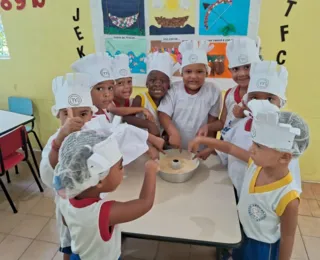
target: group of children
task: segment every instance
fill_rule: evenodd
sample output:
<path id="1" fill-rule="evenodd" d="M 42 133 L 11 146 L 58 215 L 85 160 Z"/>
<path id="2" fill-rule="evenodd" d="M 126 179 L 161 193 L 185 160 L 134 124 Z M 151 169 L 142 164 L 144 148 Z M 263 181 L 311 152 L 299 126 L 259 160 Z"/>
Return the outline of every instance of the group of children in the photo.
<path id="1" fill-rule="evenodd" d="M 43 152 L 40 170 L 43 183 L 56 190 L 57 220 L 60 234 L 61 250 L 64 254 L 64 259 L 119 259 L 121 255 L 121 235 L 118 224 L 134 220 L 147 213 L 152 207 L 155 195 L 156 177 L 159 166 L 157 159 L 164 146 L 196 152 L 198 158 L 207 159 L 212 153 L 220 157 L 222 163 L 228 166 L 228 172 L 236 191 L 240 219 L 244 232 L 244 240 L 239 249 L 223 256 L 227 259 L 290 259 L 295 235 L 301 183 L 298 158 L 309 145 L 309 130 L 303 119 L 293 113 L 280 111 L 286 102 L 287 70 L 273 61 L 260 61 L 259 46 L 254 40 L 245 37 L 232 40 L 227 45 L 227 56 L 232 76 L 237 85 L 226 92 L 223 103 L 221 90 L 205 80 L 211 69 L 208 65 L 207 54 L 214 46 L 206 41 L 185 41 L 180 44 L 179 51 L 182 56 L 182 65 L 175 64 L 170 54 L 157 52 L 147 55 L 148 70 L 146 84 L 148 91 L 131 99 L 132 89 L 132 77 L 129 67 L 129 57 L 123 54 L 111 57 L 104 53 L 91 54 L 78 60 L 71 66 L 74 72 L 53 80 L 53 91 L 56 103 L 52 109 L 53 115 L 61 121 L 61 127 L 49 140 Z M 114 191 L 123 179 L 123 167 L 146 152 L 151 157 L 145 166 L 145 177 L 139 198 L 126 202 L 109 201 L 106 193 Z M 179 68 L 182 76 L 182 81 L 172 83 L 172 76 Z M 216 139 L 215 133 L 221 131 L 221 140 Z"/>

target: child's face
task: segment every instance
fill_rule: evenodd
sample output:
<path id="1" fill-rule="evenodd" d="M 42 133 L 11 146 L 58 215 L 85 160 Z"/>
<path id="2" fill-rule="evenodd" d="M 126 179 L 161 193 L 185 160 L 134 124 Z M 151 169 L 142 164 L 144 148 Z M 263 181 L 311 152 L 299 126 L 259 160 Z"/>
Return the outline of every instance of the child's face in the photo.
<path id="1" fill-rule="evenodd" d="M 116 80 L 116 82 L 114 92 L 114 96 L 119 99 L 123 100 L 124 99 L 129 99 L 132 93 L 132 78 L 130 77 L 126 77 L 128 78 L 123 78 Z"/>
<path id="2" fill-rule="evenodd" d="M 94 86 L 91 91 L 91 95 L 94 106 L 95 106 L 100 109 L 107 109 L 108 105 L 113 101 L 114 95 L 114 82 L 113 80 L 109 80 L 100 83 Z"/>
<path id="3" fill-rule="evenodd" d="M 253 142 L 253 143 L 249 150 L 250 151 L 250 155 L 252 159 L 256 165 L 264 168 L 265 167 L 274 167 L 282 163 L 289 164 L 289 163 L 291 159 L 291 155 L 287 153 L 281 152 Z"/>
<path id="4" fill-rule="evenodd" d="M 90 107 L 80 107 L 76 108 L 72 108 L 73 116 L 73 117 L 77 117 L 81 118 L 84 122 L 85 123 L 91 120 L 92 116 L 92 111 Z M 65 125 L 64 124 L 68 117 L 68 113 L 67 109 L 60 109 L 58 115 L 56 116 L 60 119 L 61 125 Z"/>
<path id="5" fill-rule="evenodd" d="M 186 88 L 194 91 L 200 89 L 203 84 L 204 84 L 206 76 L 207 76 L 206 66 L 203 64 L 191 64 L 186 66 L 185 66 L 182 71 L 183 82 Z"/>
<path id="6" fill-rule="evenodd" d="M 241 87 L 248 87 L 250 79 L 250 65 L 245 65 L 243 66 L 235 67 L 230 69 L 232 76 L 233 80 Z"/>
<path id="7" fill-rule="evenodd" d="M 273 94 L 262 92 L 250 92 L 252 93 L 248 93 L 248 102 L 254 99 L 259 100 L 267 100 L 271 103 L 279 107 L 280 109 L 281 105 L 281 101 L 279 97 Z"/>
<path id="8" fill-rule="evenodd" d="M 158 99 L 160 99 L 165 96 L 167 92 L 170 87 L 170 80 L 168 76 L 162 72 L 158 71 L 151 71 L 148 75 L 146 85 L 148 89 L 148 91 L 151 97 Z"/>
<path id="9" fill-rule="evenodd" d="M 124 171 L 123 164 L 122 166 L 123 160 L 122 158 L 121 160 L 111 167 L 109 173 L 101 182 L 98 186 L 101 190 L 101 192 L 111 192 L 115 190 L 119 186 L 123 179 Z"/>

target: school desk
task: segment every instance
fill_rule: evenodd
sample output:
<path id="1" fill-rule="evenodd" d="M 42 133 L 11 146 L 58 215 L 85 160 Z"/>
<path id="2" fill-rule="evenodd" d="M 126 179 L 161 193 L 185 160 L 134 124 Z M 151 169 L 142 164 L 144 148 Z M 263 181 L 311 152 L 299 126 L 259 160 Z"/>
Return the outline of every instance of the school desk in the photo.
<path id="1" fill-rule="evenodd" d="M 219 164 L 218 160 L 215 156 L 211 156 L 205 161 L 201 163 L 192 179 L 184 183 L 168 183 L 157 176 L 156 196 L 154 205 L 150 212 L 137 220 L 120 225 L 124 236 L 136 238 L 201 245 L 218 247 L 217 254 L 220 254 L 220 248 L 233 248 L 239 246 L 242 240 L 241 230 L 237 212 L 234 190 L 225 168 Z M 140 158 L 125 168 L 126 176 L 121 184 L 115 192 L 108 194 L 108 199 L 114 199 L 120 201 L 127 201 L 133 199 L 138 198 L 142 185 L 144 176 L 144 163 L 147 158 Z"/>

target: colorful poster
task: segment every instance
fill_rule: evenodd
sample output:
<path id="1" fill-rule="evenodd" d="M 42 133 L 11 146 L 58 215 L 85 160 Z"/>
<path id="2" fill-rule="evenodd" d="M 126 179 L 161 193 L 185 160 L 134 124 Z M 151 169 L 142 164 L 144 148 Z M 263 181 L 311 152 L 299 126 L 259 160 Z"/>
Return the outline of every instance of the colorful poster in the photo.
<path id="1" fill-rule="evenodd" d="M 199 35 L 229 36 L 247 36 L 248 34 L 249 17 L 250 9 L 250 0 L 200 0 L 199 23 Z"/>
<path id="2" fill-rule="evenodd" d="M 130 59 L 130 63 L 129 65 L 132 73 L 139 74 L 146 74 L 147 69 L 146 66 L 146 61 L 145 63 L 146 57 L 147 43 L 145 39 L 115 39 L 109 38 L 105 40 L 105 49 L 108 54 L 112 56 L 122 53 L 126 54 L 128 55 Z"/>
<path id="3" fill-rule="evenodd" d="M 145 35 L 145 23 L 144 4 L 144 0 L 102 0 L 103 21 L 104 25 L 104 34 L 129 35 Z"/>
<path id="4" fill-rule="evenodd" d="M 176 35 L 195 34 L 195 29 L 196 1 L 192 0 L 148 0 L 148 8 L 149 30 L 150 35 Z"/>
<path id="5" fill-rule="evenodd" d="M 213 78 L 231 78 L 231 74 L 228 67 L 228 60 L 226 57 L 226 47 L 227 43 L 219 43 L 215 42 L 213 50 L 211 50 L 208 54 L 208 60 L 209 64 L 208 64 L 211 69 L 210 75 L 208 75 L 208 77 Z"/>

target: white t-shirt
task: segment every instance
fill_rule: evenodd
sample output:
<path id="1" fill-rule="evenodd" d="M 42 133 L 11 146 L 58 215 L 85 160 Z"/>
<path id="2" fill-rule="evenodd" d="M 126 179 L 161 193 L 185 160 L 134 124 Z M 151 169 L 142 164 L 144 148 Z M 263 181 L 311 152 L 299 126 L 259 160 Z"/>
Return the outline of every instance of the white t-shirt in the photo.
<path id="1" fill-rule="evenodd" d="M 258 177 L 261 167 L 258 167 L 250 160 L 247 172 L 245 174 L 243 185 L 238 205 L 239 218 L 246 236 L 252 239 L 266 243 L 276 243 L 280 238 L 280 217 L 284 212 L 288 204 L 293 200 L 300 197 L 297 190 L 296 191 L 291 173 L 280 180 L 274 183 L 262 186 L 255 187 L 256 181 Z"/>
<path id="2" fill-rule="evenodd" d="M 191 141 L 196 135 L 199 129 L 204 125 L 208 123 L 208 116 L 219 117 L 221 106 L 221 91 L 210 82 L 205 82 L 197 94 L 191 95 L 187 93 L 183 81 L 179 82 L 176 82 L 163 99 L 158 107 L 158 111 L 165 113 L 172 118 L 172 121 L 180 133 L 183 149 L 187 149 L 189 141 Z"/>

